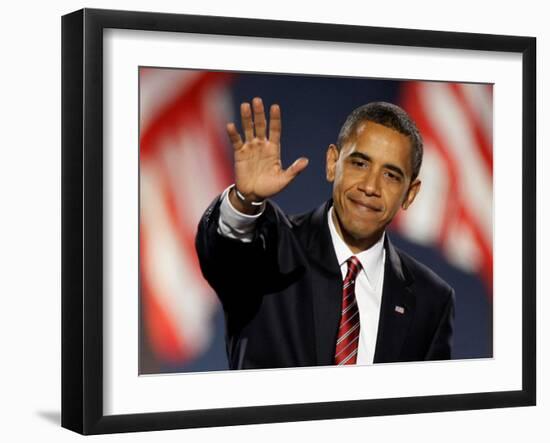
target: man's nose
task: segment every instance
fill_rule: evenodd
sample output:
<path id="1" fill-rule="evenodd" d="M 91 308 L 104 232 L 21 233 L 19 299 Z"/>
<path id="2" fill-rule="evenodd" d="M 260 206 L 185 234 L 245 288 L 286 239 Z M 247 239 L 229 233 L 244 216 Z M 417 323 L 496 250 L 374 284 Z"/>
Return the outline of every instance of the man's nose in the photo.
<path id="1" fill-rule="evenodd" d="M 371 170 L 366 172 L 360 184 L 360 190 L 369 196 L 381 196 L 380 189 L 380 175 L 377 171 Z"/>

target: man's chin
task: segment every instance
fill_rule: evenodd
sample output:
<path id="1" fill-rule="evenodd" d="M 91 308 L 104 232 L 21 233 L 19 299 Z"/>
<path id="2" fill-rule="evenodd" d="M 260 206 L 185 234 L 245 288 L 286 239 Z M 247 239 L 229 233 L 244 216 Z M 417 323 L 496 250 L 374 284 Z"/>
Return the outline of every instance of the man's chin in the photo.
<path id="1" fill-rule="evenodd" d="M 353 226 L 346 230 L 346 236 L 355 243 L 359 244 L 362 243 L 368 243 L 379 239 L 382 233 L 383 232 L 372 227 L 361 227 Z"/>

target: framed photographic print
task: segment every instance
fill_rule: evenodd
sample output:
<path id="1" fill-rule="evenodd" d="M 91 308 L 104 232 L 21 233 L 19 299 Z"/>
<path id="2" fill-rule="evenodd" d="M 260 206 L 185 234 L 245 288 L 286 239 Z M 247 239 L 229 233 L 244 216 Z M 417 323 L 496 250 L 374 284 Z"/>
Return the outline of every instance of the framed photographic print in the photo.
<path id="1" fill-rule="evenodd" d="M 216 17 L 84 9 L 62 17 L 62 426 L 84 434 L 107 433 L 534 405 L 536 385 L 535 264 L 536 251 L 535 38 Z M 351 251 L 360 264 L 351 278 L 349 259 L 341 259 Z"/>

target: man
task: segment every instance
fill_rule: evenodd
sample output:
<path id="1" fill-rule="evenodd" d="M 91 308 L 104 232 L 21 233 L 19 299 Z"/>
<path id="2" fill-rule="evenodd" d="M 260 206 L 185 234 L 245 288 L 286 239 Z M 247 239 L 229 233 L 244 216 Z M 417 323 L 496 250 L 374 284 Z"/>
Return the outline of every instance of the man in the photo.
<path id="1" fill-rule="evenodd" d="M 326 177 L 333 185 L 332 199 L 314 211 L 298 216 L 287 216 L 269 199 L 287 186 L 307 165 L 307 159 L 299 158 L 286 170 L 282 168 L 280 157 L 281 112 L 277 104 L 270 107 L 269 134 L 262 100 L 257 98 L 240 106 L 244 141 L 233 123 L 227 124 L 227 131 L 234 148 L 235 183 L 210 205 L 199 224 L 196 245 L 203 274 L 220 298 L 225 313 L 227 353 L 231 369 L 363 364 L 408 361 L 450 359 L 454 315 L 454 290 L 426 267 L 393 246 L 385 230 L 400 208 L 406 210 L 413 202 L 420 189 L 419 171 L 422 159 L 422 140 L 414 123 L 402 109 L 389 103 L 372 103 L 354 110 L 344 123 L 336 143 L 329 146 L 326 155 Z"/>

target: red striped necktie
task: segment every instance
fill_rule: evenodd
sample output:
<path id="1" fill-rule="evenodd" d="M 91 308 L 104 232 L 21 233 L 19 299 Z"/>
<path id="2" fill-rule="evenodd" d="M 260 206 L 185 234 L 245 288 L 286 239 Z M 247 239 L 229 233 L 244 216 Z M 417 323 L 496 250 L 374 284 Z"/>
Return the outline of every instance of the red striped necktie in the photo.
<path id="1" fill-rule="evenodd" d="M 335 356 L 335 365 L 341 365 L 356 364 L 360 329 L 359 312 L 355 294 L 355 281 L 361 269 L 361 265 L 357 257 L 353 256 L 347 260 L 348 270 L 343 285 L 343 293 L 341 317 L 336 345 Z"/>

